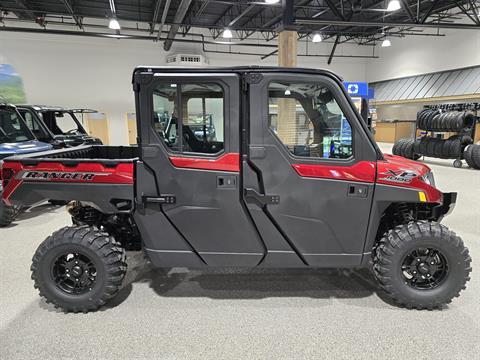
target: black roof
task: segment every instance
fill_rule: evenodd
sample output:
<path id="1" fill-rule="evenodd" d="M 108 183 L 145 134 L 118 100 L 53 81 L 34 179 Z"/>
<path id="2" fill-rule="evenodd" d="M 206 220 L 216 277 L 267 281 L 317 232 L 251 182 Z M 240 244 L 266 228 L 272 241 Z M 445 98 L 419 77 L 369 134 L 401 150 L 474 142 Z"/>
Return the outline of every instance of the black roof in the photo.
<path id="1" fill-rule="evenodd" d="M 173 72 L 194 73 L 223 73 L 221 72 L 229 73 L 234 72 L 238 73 L 259 72 L 285 72 L 292 73 L 313 74 L 326 75 L 335 78 L 340 81 L 344 80 L 335 73 L 329 70 L 323 69 L 292 67 L 259 66 L 250 65 L 246 66 L 220 67 L 182 67 L 160 66 L 146 66 L 142 65 L 135 67 L 133 75 L 139 72 L 147 72 L 151 71 L 155 73 L 162 73 L 160 72 L 169 73 Z"/>

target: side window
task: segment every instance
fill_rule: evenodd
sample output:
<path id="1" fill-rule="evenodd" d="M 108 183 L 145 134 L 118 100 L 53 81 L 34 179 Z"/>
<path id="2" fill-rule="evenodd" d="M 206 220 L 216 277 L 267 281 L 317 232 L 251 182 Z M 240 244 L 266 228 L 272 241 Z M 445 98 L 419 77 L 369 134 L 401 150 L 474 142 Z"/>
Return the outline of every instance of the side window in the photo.
<path id="1" fill-rule="evenodd" d="M 301 83 L 271 82 L 268 89 L 268 100 L 270 128 L 293 155 L 304 157 L 319 158 L 338 158 L 342 159 L 350 158 L 353 154 L 352 131 L 349 121 L 344 115 L 330 90 L 325 85 L 312 83 Z"/>
<path id="2" fill-rule="evenodd" d="M 224 148 L 224 93 L 221 86 L 213 83 L 200 84 L 185 84 L 161 83 L 154 88 L 153 95 L 153 125 L 156 131 L 164 140 L 167 147 L 174 151 L 213 154 L 221 152 Z"/>
<path id="3" fill-rule="evenodd" d="M 37 139 L 42 140 L 48 139 L 48 136 L 46 132 L 43 128 L 41 128 L 38 122 L 34 117 L 32 113 L 28 110 L 20 110 L 20 112 L 27 125 L 27 126 L 34 134 Z"/>

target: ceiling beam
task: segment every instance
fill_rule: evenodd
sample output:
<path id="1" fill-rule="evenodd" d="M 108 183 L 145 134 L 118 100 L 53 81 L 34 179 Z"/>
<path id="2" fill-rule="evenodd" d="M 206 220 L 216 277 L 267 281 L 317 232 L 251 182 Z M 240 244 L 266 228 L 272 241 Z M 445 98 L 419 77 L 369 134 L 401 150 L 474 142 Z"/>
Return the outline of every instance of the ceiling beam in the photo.
<path id="1" fill-rule="evenodd" d="M 176 11 L 173 23 L 170 27 L 169 32 L 163 46 L 165 51 L 169 51 L 180 26 L 191 4 L 192 0 L 182 0 Z"/>
<path id="2" fill-rule="evenodd" d="M 410 8 L 409 1 L 407 0 L 401 0 L 401 3 L 402 1 L 404 11 L 406 12 L 411 21 L 416 23 L 418 21 L 412 12 Z"/>
<path id="3" fill-rule="evenodd" d="M 168 13 L 170 6 L 171 0 L 166 0 L 164 7 L 160 24 L 157 34 L 156 38 L 157 42 L 160 38 L 162 33 L 163 27 L 165 23 Z"/>
<path id="4" fill-rule="evenodd" d="M 75 15 L 75 13 L 72 6 L 69 1 L 70 0 L 62 0 L 63 4 L 74 20 L 77 26 L 81 29 L 83 29 L 82 21 L 80 16 Z"/>
<path id="5" fill-rule="evenodd" d="M 420 21 L 421 24 L 425 23 L 425 22 L 431 14 L 432 12 L 435 8 L 439 0 L 433 0 L 431 5 L 427 11 L 423 16 Z"/>
<path id="6" fill-rule="evenodd" d="M 471 24 L 453 23 L 416 23 L 400 22 L 384 21 L 386 22 L 378 21 L 348 21 L 328 20 L 306 19 L 299 18 L 294 22 L 298 25 L 329 25 L 344 26 L 367 27 L 413 27 L 424 28 L 447 29 L 480 30 L 480 26 Z"/>
<path id="7" fill-rule="evenodd" d="M 478 20 L 478 16 L 474 16 L 477 15 L 473 9 L 472 13 L 471 15 L 465 7 L 464 7 L 462 3 L 458 1 L 454 1 L 457 6 L 462 12 L 464 14 L 471 20 L 475 23 L 475 24 L 480 25 L 480 21 Z"/>
<path id="8" fill-rule="evenodd" d="M 29 6 L 25 0 L 15 0 L 15 2 L 20 8 L 20 9 L 14 12 L 18 17 L 22 19 L 27 19 L 34 20 L 37 18 L 36 17 L 31 10 Z"/>
<path id="9" fill-rule="evenodd" d="M 160 13 L 160 6 L 162 2 L 162 0 L 156 0 L 156 2 L 154 8 L 152 20 L 150 27 L 150 34 L 154 34 L 153 33 L 155 30 L 155 26 L 157 22 L 159 13 Z"/>
<path id="10" fill-rule="evenodd" d="M 345 18 L 341 12 L 337 9 L 337 5 L 331 0 L 325 0 L 325 4 L 326 2 L 331 11 L 335 16 L 343 21 L 345 21 Z"/>
<path id="11" fill-rule="evenodd" d="M 256 5 L 250 5 L 237 16 L 228 23 L 228 27 L 230 27 L 232 26 L 244 16 L 250 12 L 255 6 Z"/>
<path id="12" fill-rule="evenodd" d="M 329 65 L 330 65 L 332 61 L 335 54 L 336 49 L 338 44 L 340 40 L 340 35 L 337 35 L 329 57 L 327 63 Z"/>

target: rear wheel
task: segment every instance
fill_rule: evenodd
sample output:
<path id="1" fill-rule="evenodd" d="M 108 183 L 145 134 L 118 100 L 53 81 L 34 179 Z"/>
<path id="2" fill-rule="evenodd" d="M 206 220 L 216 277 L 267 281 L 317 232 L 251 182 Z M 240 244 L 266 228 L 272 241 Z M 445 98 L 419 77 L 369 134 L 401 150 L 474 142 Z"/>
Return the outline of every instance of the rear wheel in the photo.
<path id="1" fill-rule="evenodd" d="M 457 235 L 444 226 L 436 222 L 418 221 L 396 227 L 385 234 L 376 249 L 374 263 L 374 272 L 380 286 L 388 297 L 397 304 L 408 308 L 425 309 L 431 309 L 440 307 L 448 303 L 464 289 L 466 283 L 469 279 L 471 259 L 468 250 Z"/>
<path id="2" fill-rule="evenodd" d="M 0 227 L 4 227 L 10 225 L 13 221 L 15 217 L 16 213 L 15 209 L 13 206 L 9 206 L 4 203 L 0 197 Z M 1 192 L 0 195 L 1 197 Z"/>
<path id="3" fill-rule="evenodd" d="M 110 236 L 94 227 L 86 226 L 74 226 L 64 228 L 52 234 L 39 246 L 32 260 L 31 270 L 35 288 L 39 289 L 40 295 L 45 298 L 47 302 L 51 303 L 67 312 L 86 312 L 98 309 L 116 294 L 120 288 L 127 267 L 124 249 Z"/>

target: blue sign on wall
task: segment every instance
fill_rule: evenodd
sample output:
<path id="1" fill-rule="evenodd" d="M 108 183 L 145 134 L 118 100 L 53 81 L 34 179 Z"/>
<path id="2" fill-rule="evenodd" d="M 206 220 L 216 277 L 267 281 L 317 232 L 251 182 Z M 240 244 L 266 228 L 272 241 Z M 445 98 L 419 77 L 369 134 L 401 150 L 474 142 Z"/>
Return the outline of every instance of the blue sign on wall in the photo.
<path id="1" fill-rule="evenodd" d="M 349 95 L 353 97 L 363 97 L 367 98 L 369 94 L 368 87 L 368 83 L 364 82 L 345 82 L 343 83 Z"/>

